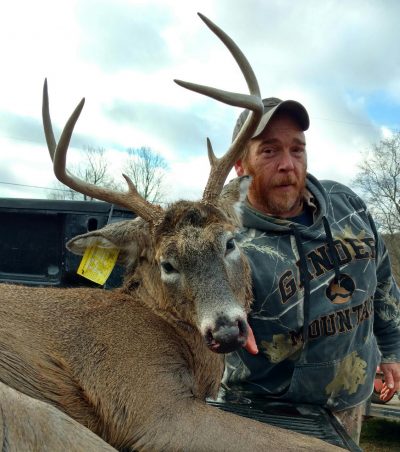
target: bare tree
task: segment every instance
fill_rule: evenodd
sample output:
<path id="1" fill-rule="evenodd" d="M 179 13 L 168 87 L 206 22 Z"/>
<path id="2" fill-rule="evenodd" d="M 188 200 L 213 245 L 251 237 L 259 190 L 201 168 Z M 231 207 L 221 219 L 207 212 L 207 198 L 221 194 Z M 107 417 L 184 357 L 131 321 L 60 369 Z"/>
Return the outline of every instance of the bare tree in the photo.
<path id="1" fill-rule="evenodd" d="M 400 132 L 396 132 L 392 137 L 383 139 L 364 154 L 363 160 L 359 166 L 359 171 L 354 180 L 354 185 L 362 190 L 364 197 L 374 216 L 380 228 L 386 233 L 393 234 L 400 231 Z"/>
<path id="2" fill-rule="evenodd" d="M 83 150 L 84 156 L 84 161 L 78 165 L 71 165 L 71 171 L 84 181 L 94 184 L 100 184 L 108 188 L 114 189 L 118 188 L 118 186 L 108 171 L 109 164 L 105 156 L 105 149 L 100 147 L 96 148 L 88 146 Z M 69 188 L 67 190 L 64 185 L 57 181 L 55 184 L 55 191 L 49 195 L 53 199 L 58 199 L 79 200 L 92 201 L 93 198 L 81 194 Z"/>
<path id="3" fill-rule="evenodd" d="M 164 197 L 163 186 L 163 181 L 167 167 L 167 163 L 163 157 L 148 147 L 142 147 L 138 148 L 128 148 L 128 158 L 125 163 L 124 170 L 126 174 L 130 177 L 137 188 L 142 197 L 152 203 L 161 203 Z"/>
<path id="4" fill-rule="evenodd" d="M 62 183 L 57 180 L 53 183 L 53 187 L 47 196 L 49 199 L 60 200 L 81 200 L 83 199 L 83 195 L 69 188 L 65 188 L 65 187 Z"/>
<path id="5" fill-rule="evenodd" d="M 400 249 L 399 245 L 400 237 L 400 132 L 397 132 L 389 138 L 383 139 L 364 154 L 364 158 L 362 162 L 359 166 L 359 171 L 353 182 L 355 186 L 361 189 L 364 194 L 364 197 L 374 217 L 379 228 L 382 230 L 385 243 L 388 249 L 391 258 L 393 271 L 397 281 L 400 283 Z"/>

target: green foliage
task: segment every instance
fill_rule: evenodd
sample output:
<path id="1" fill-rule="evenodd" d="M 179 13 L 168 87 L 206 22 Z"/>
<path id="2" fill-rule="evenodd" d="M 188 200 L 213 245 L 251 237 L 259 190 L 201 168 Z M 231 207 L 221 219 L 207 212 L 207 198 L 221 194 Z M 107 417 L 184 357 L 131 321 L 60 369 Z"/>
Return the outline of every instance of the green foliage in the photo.
<path id="1" fill-rule="evenodd" d="M 364 452 L 400 452 L 400 421 L 378 418 L 370 418 L 364 421 L 361 434 L 360 446 L 363 448 Z"/>

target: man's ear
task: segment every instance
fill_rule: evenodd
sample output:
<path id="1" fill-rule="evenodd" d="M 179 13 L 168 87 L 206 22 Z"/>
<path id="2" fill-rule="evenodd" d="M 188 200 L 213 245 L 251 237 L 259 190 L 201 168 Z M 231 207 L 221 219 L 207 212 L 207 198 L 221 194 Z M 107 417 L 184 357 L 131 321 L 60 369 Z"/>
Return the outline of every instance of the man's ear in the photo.
<path id="1" fill-rule="evenodd" d="M 241 159 L 237 161 L 234 166 L 236 172 L 239 177 L 243 176 L 245 173 L 242 163 L 242 161 Z"/>

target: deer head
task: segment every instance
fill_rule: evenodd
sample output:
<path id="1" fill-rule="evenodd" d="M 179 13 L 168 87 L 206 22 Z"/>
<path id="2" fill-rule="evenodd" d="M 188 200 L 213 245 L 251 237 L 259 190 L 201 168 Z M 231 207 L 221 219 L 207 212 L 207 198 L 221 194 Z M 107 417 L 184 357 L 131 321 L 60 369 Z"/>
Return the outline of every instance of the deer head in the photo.
<path id="1" fill-rule="evenodd" d="M 178 201 L 165 209 L 147 202 L 138 192 L 131 180 L 124 174 L 129 191 L 119 192 L 102 188 L 79 179 L 66 170 L 66 154 L 73 130 L 84 104 L 84 99 L 80 102 L 65 125 L 58 144 L 54 137 L 50 118 L 47 85 L 45 81 L 43 95 L 43 120 L 46 138 L 56 177 L 68 187 L 94 198 L 126 207 L 138 215 L 137 219 L 109 225 L 104 228 L 74 238 L 67 245 L 72 252 L 82 254 L 87 246 L 95 243 L 99 246 L 116 246 L 121 249 L 120 260 L 128 269 L 123 290 L 134 292 L 141 300 L 163 316 L 189 328 L 199 331 L 210 349 L 215 352 L 229 352 L 245 344 L 250 351 L 255 351 L 255 343 L 247 322 L 247 314 L 251 300 L 251 281 L 248 263 L 234 241 L 237 219 L 226 196 L 219 198 L 227 176 L 234 164 L 239 158 L 246 143 L 255 131 L 263 113 L 263 105 L 256 78 L 246 58 L 234 42 L 219 28 L 203 15 L 198 14 L 208 27 L 220 38 L 236 60 L 246 80 L 250 94 L 240 94 L 186 82 L 175 80 L 179 85 L 231 105 L 249 109 L 251 113 L 242 129 L 224 156 L 218 159 L 214 154 L 211 144 L 208 139 L 208 152 L 211 169 L 201 202 Z M 245 178 L 235 185 L 236 198 L 246 194 L 249 181 Z"/>

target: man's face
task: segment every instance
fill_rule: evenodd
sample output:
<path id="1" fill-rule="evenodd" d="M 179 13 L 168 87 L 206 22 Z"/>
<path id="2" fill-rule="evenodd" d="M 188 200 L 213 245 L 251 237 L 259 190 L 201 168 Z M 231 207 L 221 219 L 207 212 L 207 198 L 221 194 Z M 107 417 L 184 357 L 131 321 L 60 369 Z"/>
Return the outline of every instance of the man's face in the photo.
<path id="1" fill-rule="evenodd" d="M 253 179 L 248 194 L 249 201 L 252 206 L 266 214 L 286 218 L 298 215 L 302 210 L 303 193 L 305 186 L 307 163 L 305 147 L 305 135 L 295 120 L 287 114 L 278 112 L 270 121 L 262 133 L 250 141 L 248 151 L 244 160 L 239 160 L 235 166 L 238 176 L 246 174 L 251 175 Z"/>

